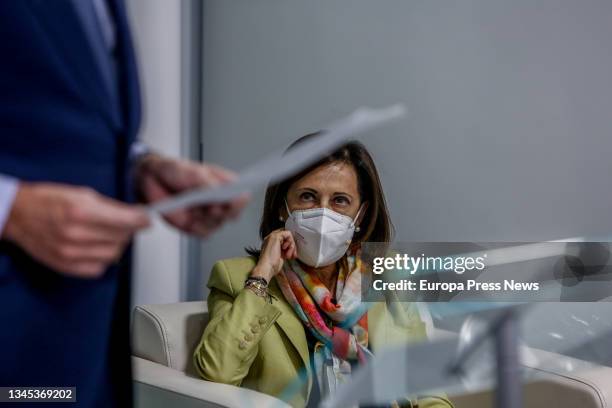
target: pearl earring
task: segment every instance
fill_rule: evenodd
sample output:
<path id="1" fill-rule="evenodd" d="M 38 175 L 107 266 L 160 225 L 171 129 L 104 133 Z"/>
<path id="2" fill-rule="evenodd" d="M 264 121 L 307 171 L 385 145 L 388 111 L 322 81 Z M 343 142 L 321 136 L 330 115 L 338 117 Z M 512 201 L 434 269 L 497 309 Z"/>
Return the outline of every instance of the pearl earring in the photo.
<path id="1" fill-rule="evenodd" d="M 282 215 L 280 217 L 279 215 L 279 219 L 282 223 L 284 220 L 284 219 Z"/>
<path id="2" fill-rule="evenodd" d="M 360 232 L 360 228 L 358 225 L 355 229 L 355 232 Z"/>

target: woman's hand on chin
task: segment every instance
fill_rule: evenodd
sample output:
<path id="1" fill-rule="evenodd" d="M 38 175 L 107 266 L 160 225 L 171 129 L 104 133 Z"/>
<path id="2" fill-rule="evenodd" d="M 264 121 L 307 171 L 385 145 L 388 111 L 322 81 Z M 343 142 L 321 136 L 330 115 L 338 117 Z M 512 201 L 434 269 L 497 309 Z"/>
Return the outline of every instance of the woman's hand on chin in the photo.
<path id="1" fill-rule="evenodd" d="M 291 232 L 283 229 L 279 229 L 270 233 L 264 240 L 258 262 L 251 274 L 252 277 L 263 277 L 268 283 L 277 274 L 282 270 L 284 260 L 297 258 L 297 248 L 293 236 Z"/>

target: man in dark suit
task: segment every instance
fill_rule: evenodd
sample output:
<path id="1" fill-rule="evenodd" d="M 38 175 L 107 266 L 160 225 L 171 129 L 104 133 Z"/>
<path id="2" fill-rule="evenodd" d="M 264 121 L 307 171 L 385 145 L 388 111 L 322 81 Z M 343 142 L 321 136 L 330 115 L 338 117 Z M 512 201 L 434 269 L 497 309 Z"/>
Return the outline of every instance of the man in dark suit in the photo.
<path id="1" fill-rule="evenodd" d="M 0 386 L 76 386 L 77 403 L 69 406 L 96 407 L 129 407 L 131 403 L 131 373 L 129 355 L 130 240 L 134 233 L 148 226 L 150 221 L 142 206 L 131 204 L 137 194 L 144 203 L 152 202 L 191 188 L 227 182 L 235 176 L 222 168 L 166 158 L 145 151 L 135 140 L 140 118 L 140 103 L 135 61 L 125 9 L 122 0 L 0 0 L 0 208 Z M 176 212 L 166 217 L 167 221 L 184 231 L 205 237 L 240 212 L 246 201 L 242 198 L 230 202 Z"/>

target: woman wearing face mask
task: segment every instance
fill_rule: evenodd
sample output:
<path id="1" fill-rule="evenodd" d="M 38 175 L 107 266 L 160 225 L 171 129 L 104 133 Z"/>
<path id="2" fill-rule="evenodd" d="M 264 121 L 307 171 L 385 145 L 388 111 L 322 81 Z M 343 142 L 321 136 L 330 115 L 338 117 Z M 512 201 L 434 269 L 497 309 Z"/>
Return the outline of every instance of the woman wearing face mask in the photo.
<path id="1" fill-rule="evenodd" d="M 208 299 L 210 321 L 194 354 L 195 365 L 200 375 L 206 380 L 246 387 L 281 398 L 296 407 L 317 406 L 321 400 L 349 378 L 351 371 L 387 345 L 423 340 L 425 336 L 424 326 L 415 308 L 399 317 L 399 308 L 392 314 L 383 301 L 368 309 L 360 300 L 362 265 L 359 255 L 362 241 L 389 242 L 393 232 L 381 185 L 373 160 L 363 145 L 357 142 L 351 142 L 289 180 L 268 187 L 266 194 L 260 232 L 263 242 L 261 250 L 248 250 L 250 257 L 236 258 L 216 262 L 207 286 L 211 289 Z M 451 407 L 450 402 L 442 397 L 431 396 L 394 402 L 389 406 Z M 318 135 L 314 134 L 303 137 L 295 143 Z"/>

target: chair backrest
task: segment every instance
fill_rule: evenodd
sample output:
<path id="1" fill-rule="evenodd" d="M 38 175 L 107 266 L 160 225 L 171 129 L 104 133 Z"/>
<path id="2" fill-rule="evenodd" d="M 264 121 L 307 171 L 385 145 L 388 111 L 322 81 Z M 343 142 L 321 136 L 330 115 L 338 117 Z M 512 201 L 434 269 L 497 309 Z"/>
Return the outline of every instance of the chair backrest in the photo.
<path id="1" fill-rule="evenodd" d="M 164 365 L 191 375 L 196 375 L 192 360 L 192 354 L 200 339 L 204 328 L 209 318 L 206 303 L 201 301 L 159 305 L 142 305 L 135 307 L 133 314 L 132 329 L 132 354 L 138 357 Z"/>

